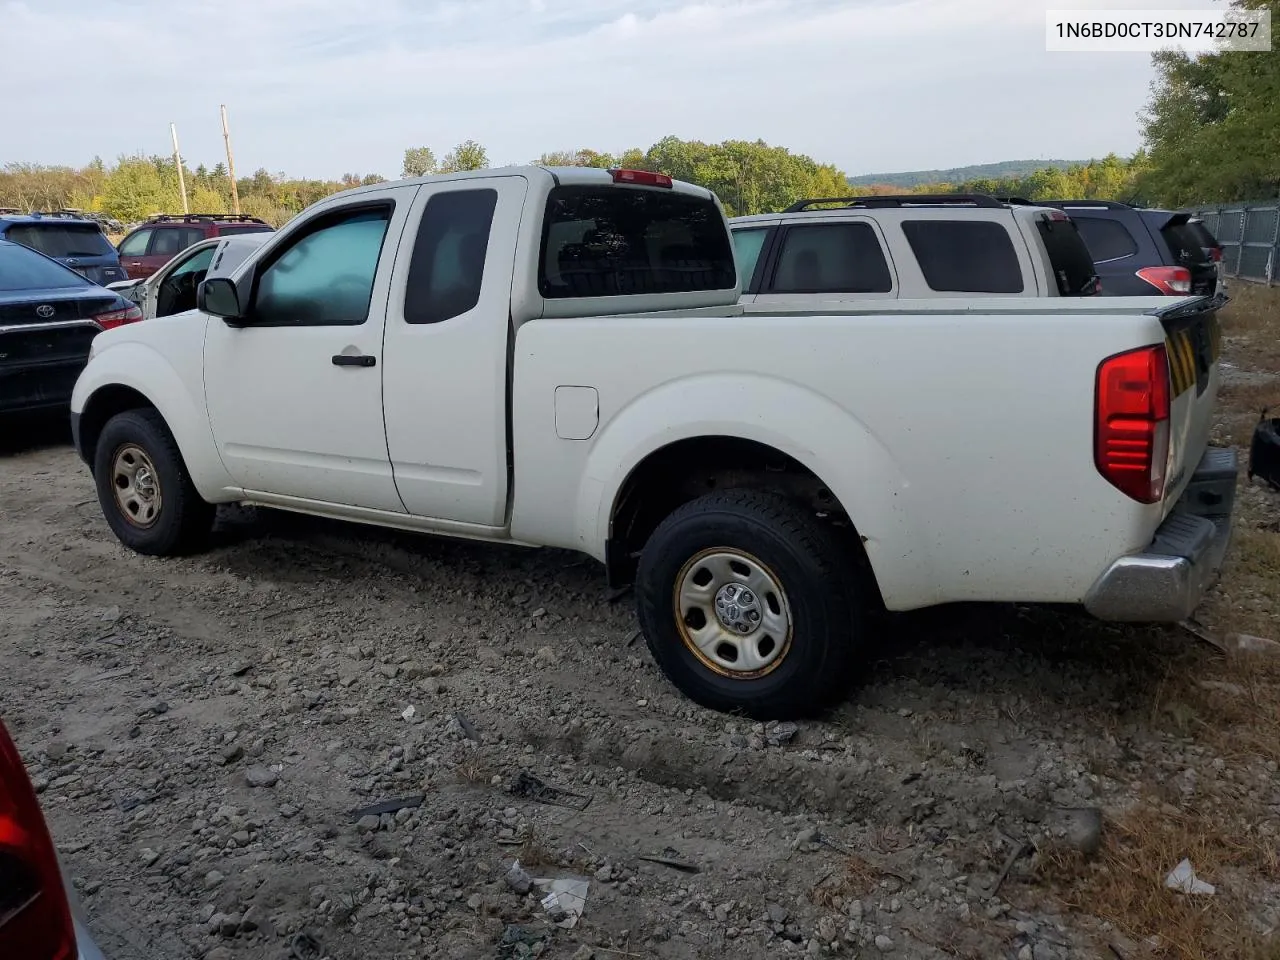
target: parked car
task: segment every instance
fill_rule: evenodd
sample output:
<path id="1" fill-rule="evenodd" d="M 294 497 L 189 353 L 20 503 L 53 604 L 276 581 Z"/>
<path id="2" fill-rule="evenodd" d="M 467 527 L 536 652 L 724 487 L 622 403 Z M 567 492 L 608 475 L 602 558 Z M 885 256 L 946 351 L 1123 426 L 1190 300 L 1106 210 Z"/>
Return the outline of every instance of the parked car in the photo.
<path id="1" fill-rule="evenodd" d="M 111 245 L 97 222 L 77 215 L 62 213 L 47 214 L 35 213 L 24 215 L 13 214 L 0 216 L 0 239 L 24 245 L 58 261 L 94 283 L 103 284 L 127 278 L 116 251 Z"/>
<path id="2" fill-rule="evenodd" d="M 274 232 L 274 227 L 262 220 L 253 216 L 222 214 L 190 214 L 173 216 L 163 215 L 152 217 L 129 232 L 118 245 L 119 256 L 129 279 L 145 279 L 167 264 L 174 256 L 202 240 L 242 234 Z"/>
<path id="3" fill-rule="evenodd" d="M 1208 295 L 1225 292 L 1225 278 L 1221 269 L 1222 247 L 1201 220 L 1187 213 L 1137 207 L 1114 201 L 1088 200 L 1036 200 L 1034 205 L 1064 210 L 1076 224 L 1092 256 L 1101 281 L 1103 296 Z M 1013 197 L 1013 202 L 1031 203 Z"/>
<path id="4" fill-rule="evenodd" d="M 29 412 L 67 406 L 77 377 L 87 361 L 91 340 L 102 331 L 142 319 L 140 308 L 115 293 L 100 287 L 52 259 L 16 243 L 0 239 L 0 414 Z"/>
<path id="5" fill-rule="evenodd" d="M 145 279 L 119 281 L 107 287 L 139 305 L 146 319 L 160 317 L 195 309 L 198 285 L 209 275 L 227 275 L 271 235 L 265 232 L 202 240 L 186 249 L 158 271 Z"/>
<path id="6" fill-rule="evenodd" d="M 30 779 L 6 727 L 0 722 L 0 903 L 0 957 L 16 960 L 104 960 L 103 954 L 91 936 L 80 903 L 61 866 Z"/>
<path id="7" fill-rule="evenodd" d="M 1027 206 L 1011 206 L 984 195 L 901 196 L 801 199 L 781 213 L 739 217 L 730 221 L 743 287 L 743 302 L 768 309 L 779 304 L 827 301 L 948 298 L 966 294 L 1000 297 L 1088 296 L 1097 292 L 1097 279 L 1090 256 L 1069 217 L 1061 211 Z"/>
<path id="8" fill-rule="evenodd" d="M 652 172 L 526 166 L 366 186 L 329 197 L 301 213 L 229 276 L 205 279 L 197 298 L 204 319 L 165 317 L 99 336 L 73 396 L 72 431 L 114 535 L 140 554 L 165 555 L 198 549 L 209 537 L 216 504 L 240 502 L 413 531 L 581 551 L 604 563 L 611 585 L 633 584 L 649 650 L 674 684 L 699 703 L 760 718 L 809 714 L 833 702 L 871 655 L 874 614 L 958 601 L 1073 602 L 1108 620 L 1181 621 L 1197 603 L 1222 559 L 1235 494 L 1236 453 L 1207 448 L 1218 380 L 1215 303 L 1203 298 L 1005 298 L 965 295 L 887 311 L 873 301 L 831 310 L 781 306 L 751 315 L 742 307 L 729 227 L 715 194 Z"/>

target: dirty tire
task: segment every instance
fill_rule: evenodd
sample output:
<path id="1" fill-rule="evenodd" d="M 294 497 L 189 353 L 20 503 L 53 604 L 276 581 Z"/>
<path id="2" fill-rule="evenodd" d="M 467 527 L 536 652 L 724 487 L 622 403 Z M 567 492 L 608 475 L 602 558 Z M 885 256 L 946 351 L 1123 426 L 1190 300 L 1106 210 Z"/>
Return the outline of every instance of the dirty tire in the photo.
<path id="1" fill-rule="evenodd" d="M 660 523 L 642 550 L 636 581 L 638 616 L 651 653 L 668 679 L 693 701 L 716 710 L 740 713 L 758 720 L 787 719 L 815 715 L 830 706 L 846 692 L 864 632 L 869 607 L 864 574 L 857 570 L 837 536 L 802 507 L 774 494 L 748 490 L 732 490 L 710 494 L 683 505 Z M 688 566 L 700 553 L 716 548 L 741 551 L 770 572 L 784 593 L 790 624 L 788 647 L 768 671 L 742 678 L 718 672 L 685 641 L 676 597 Z"/>
<path id="2" fill-rule="evenodd" d="M 94 477 L 99 501 L 108 524 L 121 542 L 140 554 L 158 556 L 178 555 L 195 551 L 205 545 L 213 525 L 215 508 L 201 498 L 192 482 L 177 445 L 162 416 L 154 409 L 135 409 L 118 414 L 110 419 L 101 432 L 94 453 Z M 118 451 L 126 447 L 139 448 L 151 462 L 162 498 L 157 515 L 149 526 L 142 527 L 131 521 L 118 503 L 113 484 L 115 460 Z"/>

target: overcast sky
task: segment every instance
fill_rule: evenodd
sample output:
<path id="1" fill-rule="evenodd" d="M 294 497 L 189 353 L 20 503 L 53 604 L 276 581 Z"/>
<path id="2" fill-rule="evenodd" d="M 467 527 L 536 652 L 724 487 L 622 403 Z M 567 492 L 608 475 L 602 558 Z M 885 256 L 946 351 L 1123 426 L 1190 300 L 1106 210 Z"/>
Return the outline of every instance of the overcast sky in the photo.
<path id="1" fill-rule="evenodd" d="M 1201 0 L 601 0 L 0 0 L 0 82 L 0 160 L 83 165 L 94 155 L 170 152 L 169 123 L 175 121 L 189 165 L 223 159 L 218 104 L 229 106 L 238 174 L 261 167 L 298 176 L 333 178 L 347 171 L 398 176 L 404 147 L 428 144 L 440 155 L 466 137 L 483 143 L 493 164 L 530 161 L 544 151 L 585 147 L 612 152 L 650 144 L 667 134 L 708 141 L 763 138 L 858 174 L 1030 158 L 1078 159 L 1133 151 L 1140 143 L 1137 121 L 1151 82 L 1150 56 L 1142 53 L 1045 53 L 1045 7 L 1223 7 Z"/>

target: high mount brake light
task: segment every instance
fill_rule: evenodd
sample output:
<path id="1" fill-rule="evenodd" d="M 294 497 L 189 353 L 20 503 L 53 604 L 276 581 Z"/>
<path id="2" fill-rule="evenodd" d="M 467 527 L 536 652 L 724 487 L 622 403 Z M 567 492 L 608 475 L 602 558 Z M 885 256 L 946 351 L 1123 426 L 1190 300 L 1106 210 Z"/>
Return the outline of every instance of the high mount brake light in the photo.
<path id="1" fill-rule="evenodd" d="M 0 957 L 27 960 L 73 960 L 78 952 L 68 903 L 55 851 L 26 770 L 4 726 L 0 722 Z"/>
<path id="2" fill-rule="evenodd" d="M 1140 348 L 1110 357 L 1098 366 L 1095 395 L 1095 464 L 1102 477 L 1132 499 L 1147 505 L 1163 500 L 1170 444 L 1170 397 L 1168 359 L 1164 345 Z"/>
<path id="3" fill-rule="evenodd" d="M 609 171 L 615 183 L 670 188 L 674 185 L 672 178 L 664 174 L 641 170 L 613 169 Z"/>

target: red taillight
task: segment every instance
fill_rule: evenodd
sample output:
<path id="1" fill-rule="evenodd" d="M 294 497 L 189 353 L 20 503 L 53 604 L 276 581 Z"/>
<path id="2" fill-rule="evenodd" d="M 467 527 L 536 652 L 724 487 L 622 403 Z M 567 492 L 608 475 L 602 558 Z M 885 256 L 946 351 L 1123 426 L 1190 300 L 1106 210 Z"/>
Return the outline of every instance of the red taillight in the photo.
<path id="1" fill-rule="evenodd" d="M 1169 366 L 1165 346 L 1142 348 L 1113 356 L 1103 361 L 1098 368 L 1095 395 L 1095 464 L 1101 476 L 1136 502 L 1155 503 L 1163 499 L 1169 450 L 1170 424 Z"/>
<path id="2" fill-rule="evenodd" d="M 664 174 L 641 170 L 611 169 L 610 173 L 614 182 L 619 183 L 670 188 L 674 185 L 672 178 Z"/>
<path id="3" fill-rule="evenodd" d="M 136 305 L 131 305 L 125 308 L 110 311 L 96 315 L 92 318 L 104 331 L 116 328 L 129 323 L 140 321 L 144 318 L 142 310 Z"/>
<path id="4" fill-rule="evenodd" d="M 1189 269 L 1182 267 L 1147 267 L 1137 271 L 1137 276 L 1156 287 L 1160 293 L 1167 295 L 1182 295 L 1189 294 L 1191 290 L 1191 275 Z"/>
<path id="5" fill-rule="evenodd" d="M 69 909 L 54 848 L 25 768 L 4 726 L 0 722 L 0 957 L 28 960 L 72 960 L 78 953 Z"/>
<path id="6" fill-rule="evenodd" d="M 1223 249 L 1220 247 L 1210 248 L 1210 255 L 1213 262 L 1221 262 L 1223 258 Z"/>

